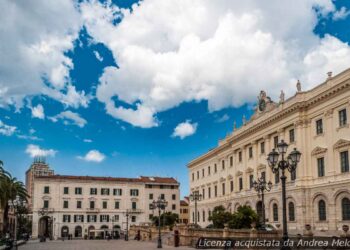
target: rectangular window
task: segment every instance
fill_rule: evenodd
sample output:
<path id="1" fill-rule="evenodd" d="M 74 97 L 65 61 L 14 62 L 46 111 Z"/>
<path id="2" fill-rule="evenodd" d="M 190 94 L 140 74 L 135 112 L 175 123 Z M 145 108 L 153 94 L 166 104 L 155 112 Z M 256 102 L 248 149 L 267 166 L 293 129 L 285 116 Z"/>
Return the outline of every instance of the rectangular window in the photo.
<path id="1" fill-rule="evenodd" d="M 278 184 L 280 180 L 279 172 L 278 170 L 275 174 L 275 184 Z"/>
<path id="2" fill-rule="evenodd" d="M 295 136 L 294 129 L 290 129 L 289 132 L 289 139 L 290 143 L 296 142 L 295 141 Z"/>
<path id="3" fill-rule="evenodd" d="M 116 196 L 122 196 L 122 189 L 113 189 L 113 195 Z"/>
<path id="4" fill-rule="evenodd" d="M 194 174 L 194 173 L 192 173 L 192 181 L 194 181 L 194 177 L 195 179 Z"/>
<path id="5" fill-rule="evenodd" d="M 43 207 L 45 208 L 49 208 L 49 201 L 48 200 L 44 200 L 43 203 Z"/>
<path id="6" fill-rule="evenodd" d="M 172 194 L 172 200 L 176 200 L 176 194 Z"/>
<path id="7" fill-rule="evenodd" d="M 165 194 L 162 194 L 161 193 L 160 198 L 164 200 L 165 198 Z"/>
<path id="8" fill-rule="evenodd" d="M 210 200 L 211 196 L 211 187 L 208 187 L 208 197 Z"/>
<path id="9" fill-rule="evenodd" d="M 81 209 L 82 207 L 82 201 L 77 201 L 77 209 Z"/>
<path id="10" fill-rule="evenodd" d="M 120 203 L 121 202 L 117 201 L 115 203 L 115 209 L 119 209 L 120 207 Z"/>
<path id="11" fill-rule="evenodd" d="M 343 109 L 339 111 L 339 125 L 340 127 L 346 125 L 347 123 L 347 116 L 346 109 Z"/>
<path id="12" fill-rule="evenodd" d="M 317 161 L 318 177 L 322 177 L 325 176 L 325 170 L 324 161 L 324 157 L 320 157 L 322 158 L 318 158 Z"/>
<path id="13" fill-rule="evenodd" d="M 136 209 L 137 207 L 137 203 L 136 202 L 132 202 L 132 209 Z"/>
<path id="14" fill-rule="evenodd" d="M 342 173 L 347 172 L 349 172 L 349 162 L 348 151 L 342 151 L 344 152 L 340 152 L 340 156 L 341 170 Z"/>
<path id="15" fill-rule="evenodd" d="M 153 200 L 153 193 L 152 193 L 150 194 L 149 195 L 149 200 Z"/>
<path id="16" fill-rule="evenodd" d="M 202 178 L 205 177 L 205 171 L 206 170 L 202 169 Z"/>
<path id="17" fill-rule="evenodd" d="M 217 164 L 214 164 L 214 172 L 217 173 Z"/>
<path id="18" fill-rule="evenodd" d="M 90 201 L 90 209 L 94 209 L 95 207 L 95 201 Z"/>
<path id="19" fill-rule="evenodd" d="M 50 192 L 50 187 L 49 186 L 45 186 L 44 189 L 44 194 L 49 194 Z"/>
<path id="20" fill-rule="evenodd" d="M 233 164 L 233 156 L 230 156 L 230 165 L 232 168 Z"/>
<path id="21" fill-rule="evenodd" d="M 234 190 L 234 184 L 232 180 L 230 182 L 230 192 L 233 192 Z"/>
<path id="22" fill-rule="evenodd" d="M 110 191 L 108 188 L 101 188 L 101 195 L 109 195 Z"/>
<path id="23" fill-rule="evenodd" d="M 215 184 L 214 189 L 214 196 L 217 197 L 217 186 Z"/>
<path id="24" fill-rule="evenodd" d="M 63 208 L 67 209 L 69 205 L 67 200 L 64 200 L 63 203 Z"/>
<path id="25" fill-rule="evenodd" d="M 318 135 L 323 133 L 323 121 L 324 120 L 320 119 L 316 121 L 316 134 Z"/>
<path id="26" fill-rule="evenodd" d="M 254 176 L 252 175 L 249 176 L 249 181 L 250 189 L 254 188 L 253 187 L 253 183 L 254 179 L 253 181 Z"/>
<path id="27" fill-rule="evenodd" d="M 209 165 L 208 167 L 208 175 L 212 174 L 211 173 L 211 169 Z"/>
<path id="28" fill-rule="evenodd" d="M 131 216 L 131 222 L 136 222 L 136 216 Z"/>
<path id="29" fill-rule="evenodd" d="M 243 180 L 241 176 L 239 179 L 239 190 L 243 190 Z"/>
<path id="30" fill-rule="evenodd" d="M 277 149 L 278 141 L 278 136 L 275 136 L 274 139 L 274 148 Z"/>
<path id="31" fill-rule="evenodd" d="M 70 215 L 63 215 L 63 222 L 70 222 Z"/>
<path id="32" fill-rule="evenodd" d="M 139 190 L 137 189 L 131 189 L 130 192 L 130 196 L 139 196 Z"/>
<path id="33" fill-rule="evenodd" d="M 176 204 L 172 204 L 172 210 L 176 210 Z"/>
<path id="34" fill-rule="evenodd" d="M 225 167 L 225 160 L 222 160 L 222 168 L 224 171 Z"/>
<path id="35" fill-rule="evenodd" d="M 249 159 L 252 159 L 253 157 L 253 148 L 251 147 L 250 146 L 248 150 L 249 154 Z"/>
<path id="36" fill-rule="evenodd" d="M 261 142 L 260 144 L 260 148 L 261 154 L 264 154 L 265 152 L 265 142 Z"/>
<path id="37" fill-rule="evenodd" d="M 242 153 L 241 150 L 238 154 L 239 162 L 242 162 Z"/>
<path id="38" fill-rule="evenodd" d="M 84 215 L 74 215 L 74 222 L 84 222 Z"/>
<path id="39" fill-rule="evenodd" d="M 69 194 L 69 187 L 64 187 L 64 194 Z"/>
<path id="40" fill-rule="evenodd" d="M 109 215 L 100 215 L 100 222 L 109 222 Z"/>
<path id="41" fill-rule="evenodd" d="M 81 195 L 82 193 L 82 188 L 80 187 L 76 187 L 75 190 L 75 194 L 77 195 Z"/>
<path id="42" fill-rule="evenodd" d="M 90 195 L 97 195 L 97 188 L 90 188 Z"/>
<path id="43" fill-rule="evenodd" d="M 102 207 L 103 209 L 107 209 L 107 201 L 103 201 L 102 203 Z"/>
<path id="44" fill-rule="evenodd" d="M 97 222 L 97 215 L 87 215 L 87 222 Z"/>
<path id="45" fill-rule="evenodd" d="M 263 180 L 266 180 L 266 174 L 264 170 L 262 173 L 261 171 L 261 176 Z"/>

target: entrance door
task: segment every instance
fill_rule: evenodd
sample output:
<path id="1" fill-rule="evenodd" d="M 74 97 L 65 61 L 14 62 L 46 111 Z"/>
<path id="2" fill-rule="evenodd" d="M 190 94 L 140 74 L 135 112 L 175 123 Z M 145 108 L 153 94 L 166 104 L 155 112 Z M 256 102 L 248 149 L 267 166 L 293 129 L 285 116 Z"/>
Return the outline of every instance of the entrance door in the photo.
<path id="1" fill-rule="evenodd" d="M 61 237 L 63 238 L 67 238 L 69 233 L 69 228 L 67 226 L 63 226 L 61 229 Z"/>
<path id="2" fill-rule="evenodd" d="M 51 237 L 52 233 L 51 231 L 52 227 L 51 222 L 51 218 L 47 216 L 45 216 L 39 219 L 38 237 Z"/>
<path id="3" fill-rule="evenodd" d="M 82 227 L 80 226 L 76 226 L 75 228 L 74 237 L 77 238 L 81 238 L 82 236 Z"/>

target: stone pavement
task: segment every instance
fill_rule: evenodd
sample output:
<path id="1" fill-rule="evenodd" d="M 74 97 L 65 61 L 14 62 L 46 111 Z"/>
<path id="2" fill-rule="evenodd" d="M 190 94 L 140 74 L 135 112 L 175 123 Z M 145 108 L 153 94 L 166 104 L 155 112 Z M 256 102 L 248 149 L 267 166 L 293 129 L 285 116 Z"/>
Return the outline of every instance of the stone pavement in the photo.
<path id="1" fill-rule="evenodd" d="M 146 242 L 130 240 L 131 241 L 117 240 L 109 240 L 111 241 L 103 240 L 69 240 L 71 241 L 66 240 L 64 241 L 59 240 L 55 241 L 49 241 L 42 243 L 35 241 L 30 241 L 26 244 L 19 247 L 19 250 L 81 250 L 115 250 L 119 249 L 124 250 L 146 250 L 157 249 L 156 242 Z M 183 250 L 188 249 L 186 250 L 192 249 L 187 247 L 179 247 L 177 248 L 165 245 L 163 245 L 163 249 L 174 249 Z"/>

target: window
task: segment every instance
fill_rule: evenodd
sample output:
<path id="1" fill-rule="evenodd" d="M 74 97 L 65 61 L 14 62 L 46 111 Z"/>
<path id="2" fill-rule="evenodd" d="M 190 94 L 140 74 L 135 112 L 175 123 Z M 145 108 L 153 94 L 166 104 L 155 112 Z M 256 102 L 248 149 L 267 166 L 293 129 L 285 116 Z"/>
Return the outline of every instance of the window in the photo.
<path id="1" fill-rule="evenodd" d="M 69 194 L 69 187 L 64 187 L 64 194 Z"/>
<path id="2" fill-rule="evenodd" d="M 278 184 L 280 180 L 279 172 L 278 170 L 275 174 L 275 184 Z"/>
<path id="3" fill-rule="evenodd" d="M 292 170 L 291 175 L 291 179 L 293 182 L 296 178 L 296 169 L 294 169 L 295 170 Z"/>
<path id="4" fill-rule="evenodd" d="M 241 176 L 239 179 L 239 190 L 242 190 L 243 188 L 243 180 Z"/>
<path id="5" fill-rule="evenodd" d="M 322 158 L 318 158 L 317 161 L 318 177 L 322 177 L 325 176 L 324 158 L 325 157 L 320 157 Z"/>
<path id="6" fill-rule="evenodd" d="M 87 215 L 87 222 L 97 222 L 97 215 Z"/>
<path id="7" fill-rule="evenodd" d="M 208 197 L 210 200 L 211 196 L 211 187 L 208 187 Z"/>
<path id="8" fill-rule="evenodd" d="M 192 181 L 194 181 L 194 173 L 192 173 Z"/>
<path id="9" fill-rule="evenodd" d="M 115 201 L 115 209 L 119 209 L 120 206 L 120 202 L 119 201 Z"/>
<path id="10" fill-rule="evenodd" d="M 199 171 L 197 171 L 197 179 L 199 179 Z"/>
<path id="11" fill-rule="evenodd" d="M 149 210 L 153 210 L 154 209 L 153 204 L 154 203 L 150 203 L 149 206 Z"/>
<path id="12" fill-rule="evenodd" d="M 45 208 L 49 208 L 49 201 L 48 200 L 44 200 L 43 203 L 43 207 Z"/>
<path id="13" fill-rule="evenodd" d="M 109 222 L 109 215 L 100 215 L 100 222 Z"/>
<path id="14" fill-rule="evenodd" d="M 211 169 L 209 165 L 208 167 L 208 175 L 212 174 L 211 173 Z"/>
<path id="15" fill-rule="evenodd" d="M 102 207 L 103 209 L 107 209 L 107 201 L 103 201 L 102 203 Z"/>
<path id="16" fill-rule="evenodd" d="M 347 123 L 347 118 L 346 109 L 343 109 L 339 111 L 339 125 L 340 127 L 346 125 Z"/>
<path id="17" fill-rule="evenodd" d="M 274 203 L 273 206 L 273 221 L 277 222 L 278 220 L 278 207 L 276 203 Z"/>
<path id="18" fill-rule="evenodd" d="M 205 222 L 205 211 L 203 209 L 202 214 L 202 221 Z"/>
<path id="19" fill-rule="evenodd" d="M 64 200 L 63 203 L 63 208 L 68 208 L 69 205 L 67 200 Z"/>
<path id="20" fill-rule="evenodd" d="M 205 199 L 205 189 L 202 189 L 202 199 Z"/>
<path id="21" fill-rule="evenodd" d="M 325 221 L 326 219 L 326 204 L 324 200 L 320 200 L 318 204 L 318 208 L 319 220 L 321 221 Z"/>
<path id="22" fill-rule="evenodd" d="M 341 204 L 342 202 L 342 219 L 345 220 L 350 220 L 350 200 L 347 198 L 343 198 Z"/>
<path id="23" fill-rule="evenodd" d="M 225 195 L 225 183 L 222 183 L 222 195 Z"/>
<path id="24" fill-rule="evenodd" d="M 194 223 L 195 219 L 195 213 L 193 211 L 192 216 L 192 220 Z"/>
<path id="25" fill-rule="evenodd" d="M 242 153 L 241 150 L 238 154 L 239 162 L 242 162 Z"/>
<path id="26" fill-rule="evenodd" d="M 226 169 L 225 168 L 225 162 L 226 161 L 222 160 L 222 170 Z"/>
<path id="27" fill-rule="evenodd" d="M 84 215 L 74 215 L 74 222 L 84 222 Z"/>
<path id="28" fill-rule="evenodd" d="M 288 206 L 289 214 L 289 221 L 295 221 L 295 207 L 293 202 L 289 202 Z"/>
<path id="29" fill-rule="evenodd" d="M 176 204 L 172 204 L 172 210 L 176 210 Z"/>
<path id="30" fill-rule="evenodd" d="M 217 173 L 217 164 L 214 164 L 214 172 Z"/>
<path id="31" fill-rule="evenodd" d="M 349 164 L 348 151 L 342 151 L 344 152 L 340 152 L 340 156 L 341 170 L 342 173 L 347 172 L 349 172 Z"/>
<path id="32" fill-rule="evenodd" d="M 251 147 L 250 146 L 248 150 L 249 154 L 249 159 L 252 159 L 253 157 L 253 148 Z"/>
<path id="33" fill-rule="evenodd" d="M 176 194 L 172 194 L 172 200 L 176 200 Z"/>
<path id="34" fill-rule="evenodd" d="M 137 209 L 137 203 L 136 202 L 132 202 L 132 209 Z"/>
<path id="35" fill-rule="evenodd" d="M 76 187 L 75 190 L 75 194 L 77 195 L 81 195 L 82 193 L 82 188 L 80 187 Z"/>
<path id="36" fill-rule="evenodd" d="M 318 135 L 323 133 L 323 121 L 324 120 L 320 119 L 316 121 L 316 134 Z"/>
<path id="37" fill-rule="evenodd" d="M 217 197 L 217 186 L 215 184 L 214 189 L 214 196 Z"/>
<path id="38" fill-rule="evenodd" d="M 97 188 L 90 188 L 90 195 L 97 195 Z"/>
<path id="39" fill-rule="evenodd" d="M 232 168 L 233 164 L 233 158 L 234 157 L 230 156 L 230 165 Z"/>
<path id="40" fill-rule="evenodd" d="M 130 196 L 138 196 L 139 194 L 139 190 L 137 189 L 131 189 L 130 192 Z"/>
<path id="41" fill-rule="evenodd" d="M 114 219 L 114 222 L 119 222 L 119 215 L 114 215 L 112 219 Z"/>
<path id="42" fill-rule="evenodd" d="M 203 167 L 202 172 L 202 178 L 206 177 L 205 176 L 205 171 Z"/>
<path id="43" fill-rule="evenodd" d="M 266 174 L 264 170 L 262 173 L 261 171 L 261 176 L 263 180 L 266 180 Z"/>
<path id="44" fill-rule="evenodd" d="M 131 222 L 136 222 L 136 216 L 131 216 Z"/>
<path id="45" fill-rule="evenodd" d="M 161 194 L 160 196 L 162 200 L 163 199 L 164 201 L 165 197 L 165 194 Z"/>
<path id="46" fill-rule="evenodd" d="M 152 193 L 150 194 L 149 195 L 149 200 L 153 200 L 153 193 Z"/>
<path id="47" fill-rule="evenodd" d="M 289 139 L 290 143 L 296 142 L 295 141 L 295 136 L 294 129 L 290 129 L 289 132 Z"/>
<path id="48" fill-rule="evenodd" d="M 70 215 L 63 215 L 63 222 L 70 222 Z"/>
<path id="49" fill-rule="evenodd" d="M 77 209 L 81 209 L 82 207 L 82 201 L 77 201 Z"/>
<path id="50" fill-rule="evenodd" d="M 44 194 L 49 194 L 50 193 L 50 189 L 49 186 L 45 186 L 44 189 Z"/>
<path id="51" fill-rule="evenodd" d="M 90 201 L 90 209 L 94 209 L 95 207 L 95 201 Z"/>
<path id="52" fill-rule="evenodd" d="M 232 180 L 230 182 L 230 192 L 233 192 L 234 190 L 234 184 Z"/>
<path id="53" fill-rule="evenodd" d="M 101 188 L 101 195 L 109 195 L 110 190 L 107 188 Z"/>
<path id="54" fill-rule="evenodd" d="M 260 145 L 260 150 L 261 154 L 265 154 L 265 142 L 261 142 Z"/>
<path id="55" fill-rule="evenodd" d="M 274 139 L 274 148 L 277 149 L 278 141 L 278 136 L 275 136 Z"/>
<path id="56" fill-rule="evenodd" d="M 250 175 L 249 178 L 249 186 L 251 190 L 253 187 L 253 180 L 254 176 L 252 175 Z"/>
<path id="57" fill-rule="evenodd" d="M 113 189 L 113 195 L 116 196 L 122 196 L 122 189 Z"/>

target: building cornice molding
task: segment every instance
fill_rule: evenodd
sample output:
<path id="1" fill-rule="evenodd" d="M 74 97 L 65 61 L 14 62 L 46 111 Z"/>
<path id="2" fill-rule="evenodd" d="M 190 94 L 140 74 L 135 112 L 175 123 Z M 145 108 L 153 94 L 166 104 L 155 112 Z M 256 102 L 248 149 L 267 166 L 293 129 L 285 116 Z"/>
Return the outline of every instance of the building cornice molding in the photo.
<path id="1" fill-rule="evenodd" d="M 341 139 L 339 140 L 334 144 L 333 148 L 335 149 L 339 149 L 341 148 L 350 146 L 350 142 L 349 140 Z"/>
<path id="2" fill-rule="evenodd" d="M 318 147 L 316 147 L 312 150 L 311 155 L 314 156 L 326 153 L 327 149 L 328 148 L 325 148 L 317 146 Z"/>

